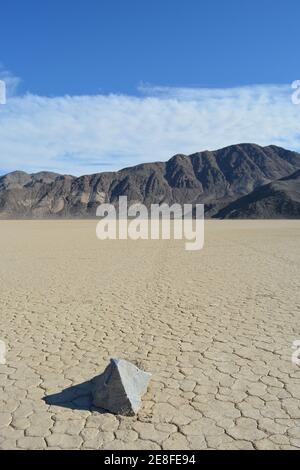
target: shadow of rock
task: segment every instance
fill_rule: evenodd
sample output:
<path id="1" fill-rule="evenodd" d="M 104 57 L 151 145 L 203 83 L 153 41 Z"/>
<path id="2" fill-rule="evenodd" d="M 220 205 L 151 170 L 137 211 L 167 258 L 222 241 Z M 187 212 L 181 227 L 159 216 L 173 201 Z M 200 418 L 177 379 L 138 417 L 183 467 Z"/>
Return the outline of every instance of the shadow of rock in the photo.
<path id="1" fill-rule="evenodd" d="M 100 408 L 96 408 L 92 403 L 92 394 L 96 377 L 90 380 L 77 385 L 72 386 L 65 389 L 57 393 L 45 396 L 42 400 L 47 404 L 53 406 L 58 406 L 75 410 L 83 410 L 96 411 L 100 413 L 109 413 L 108 411 Z"/>
<path id="2" fill-rule="evenodd" d="M 67 388 L 58 393 L 47 396 L 43 398 L 46 404 L 53 406 L 58 406 L 75 410 L 82 410 L 97 411 L 101 413 L 105 413 L 120 414 L 128 416 L 134 416 L 140 408 L 142 395 L 146 392 L 151 375 L 150 373 L 142 371 L 134 364 L 122 359 L 111 359 L 103 373 L 86 382 Z M 101 408 L 103 405 L 106 409 Z"/>

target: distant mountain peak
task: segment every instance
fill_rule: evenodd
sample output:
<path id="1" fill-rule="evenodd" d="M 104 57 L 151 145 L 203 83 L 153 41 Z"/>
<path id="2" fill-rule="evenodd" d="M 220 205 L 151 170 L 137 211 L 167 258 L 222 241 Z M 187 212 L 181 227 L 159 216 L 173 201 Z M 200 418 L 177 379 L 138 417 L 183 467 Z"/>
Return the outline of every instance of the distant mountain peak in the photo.
<path id="1" fill-rule="evenodd" d="M 239 211 L 234 209 L 242 218 L 244 213 L 241 204 L 245 203 L 244 197 L 252 195 L 256 198 L 258 188 L 265 187 L 275 181 L 293 181 L 294 186 L 299 184 L 297 175 L 300 170 L 300 154 L 272 145 L 263 147 L 252 143 L 240 143 L 217 150 L 198 152 L 191 155 L 176 154 L 166 162 L 157 162 L 141 164 L 114 172 L 105 172 L 76 177 L 46 171 L 30 174 L 20 171 L 13 172 L 0 178 L 0 218 L 19 217 L 39 218 L 44 217 L 93 217 L 100 202 L 117 202 L 120 195 L 126 195 L 130 201 L 140 201 L 148 206 L 152 203 L 204 203 L 206 207 L 206 216 L 228 217 L 233 204 L 239 201 Z M 289 204 L 284 204 L 280 210 L 281 217 L 289 216 Z M 267 212 L 260 207 L 260 215 Z M 292 214 L 297 209 L 293 205 Z M 255 216 L 254 208 L 250 215 Z"/>

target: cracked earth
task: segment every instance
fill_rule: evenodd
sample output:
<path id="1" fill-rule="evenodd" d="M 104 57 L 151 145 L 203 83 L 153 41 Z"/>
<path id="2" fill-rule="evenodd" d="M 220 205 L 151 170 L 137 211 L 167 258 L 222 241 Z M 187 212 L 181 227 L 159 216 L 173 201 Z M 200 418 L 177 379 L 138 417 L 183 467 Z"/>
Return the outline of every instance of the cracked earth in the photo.
<path id="1" fill-rule="evenodd" d="M 205 248 L 197 253 L 184 251 L 184 241 L 97 241 L 95 234 L 96 221 L 1 221 L 0 226 L 0 337 L 7 345 L 6 365 L 0 365 L 0 449 L 300 449 L 300 367 L 291 362 L 292 342 L 300 338 L 299 277 L 300 271 L 300 221 L 207 221 Z M 92 407 L 90 397 L 91 379 L 103 371 L 111 357 L 128 359 L 154 375 L 137 417 L 115 416 Z"/>

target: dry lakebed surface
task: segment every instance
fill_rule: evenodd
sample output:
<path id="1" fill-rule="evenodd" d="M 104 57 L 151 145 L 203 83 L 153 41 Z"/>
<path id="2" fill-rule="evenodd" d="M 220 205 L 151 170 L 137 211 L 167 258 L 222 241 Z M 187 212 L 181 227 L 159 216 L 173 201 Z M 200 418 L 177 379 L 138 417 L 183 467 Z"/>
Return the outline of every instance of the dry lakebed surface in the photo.
<path id="1" fill-rule="evenodd" d="M 95 233 L 97 220 L 57 221 L 0 221 L 0 339 L 7 344 L 6 364 L 0 365 L 0 449 L 300 449 L 300 366 L 292 362 L 293 342 L 300 339 L 300 221 L 285 220 L 263 221 L 207 221 L 205 225 L 205 245 L 202 251 L 185 252 L 184 241 L 98 241 Z M 112 357 L 127 359 L 153 375 L 138 415 L 134 417 L 117 416 L 93 407 L 90 400 L 91 379 L 102 372 Z"/>

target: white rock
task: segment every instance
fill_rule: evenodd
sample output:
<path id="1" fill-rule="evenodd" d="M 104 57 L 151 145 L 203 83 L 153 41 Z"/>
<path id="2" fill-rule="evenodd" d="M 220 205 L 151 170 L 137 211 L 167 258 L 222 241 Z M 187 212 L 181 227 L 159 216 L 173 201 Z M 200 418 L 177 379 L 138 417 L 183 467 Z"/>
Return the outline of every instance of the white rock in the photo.
<path id="1" fill-rule="evenodd" d="M 110 363 L 102 374 L 96 378 L 93 393 L 93 404 L 97 407 L 107 410 L 115 414 L 130 415 L 136 414 L 140 407 L 141 403 L 141 398 L 146 391 L 151 377 L 151 374 L 141 370 L 133 364 L 123 359 L 111 359 Z"/>

